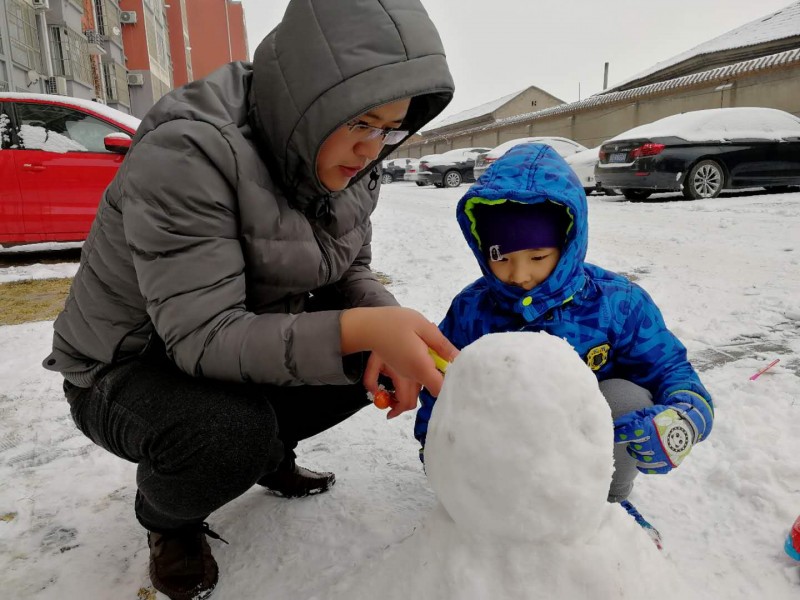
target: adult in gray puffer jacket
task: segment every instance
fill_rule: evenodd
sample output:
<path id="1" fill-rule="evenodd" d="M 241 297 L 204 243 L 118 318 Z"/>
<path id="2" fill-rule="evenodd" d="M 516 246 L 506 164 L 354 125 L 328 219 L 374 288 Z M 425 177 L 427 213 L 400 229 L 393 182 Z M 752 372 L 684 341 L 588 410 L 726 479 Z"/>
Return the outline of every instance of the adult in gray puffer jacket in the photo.
<path id="1" fill-rule="evenodd" d="M 421 383 L 438 395 L 442 380 L 428 354 L 428 346 L 449 359 L 457 352 L 432 323 L 414 310 L 401 308 L 370 271 L 371 215 L 378 197 L 376 165 L 404 139 L 440 113 L 453 96 L 453 85 L 439 36 L 418 0 L 292 0 L 281 23 L 259 45 L 252 63 L 233 63 L 164 97 L 144 118 L 122 167 L 104 194 L 64 311 L 56 320 L 53 349 L 44 366 L 64 374 L 66 393 L 76 425 L 97 444 L 137 465 L 136 517 L 149 532 L 152 584 L 171 598 L 205 597 L 217 582 L 217 567 L 206 540 L 208 515 L 257 483 L 288 497 L 325 491 L 333 482 L 333 474 L 310 472 L 294 464 L 296 442 L 321 432 L 368 405 L 366 391 L 377 392 L 379 372 L 391 377 L 396 392 L 390 418 L 415 407 Z"/>

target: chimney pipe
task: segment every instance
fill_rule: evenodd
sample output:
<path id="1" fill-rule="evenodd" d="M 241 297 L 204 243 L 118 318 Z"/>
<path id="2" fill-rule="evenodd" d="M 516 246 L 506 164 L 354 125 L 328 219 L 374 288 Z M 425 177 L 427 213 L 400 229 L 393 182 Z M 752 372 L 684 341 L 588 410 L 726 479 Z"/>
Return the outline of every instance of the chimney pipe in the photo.
<path id="1" fill-rule="evenodd" d="M 607 89 L 608 85 L 608 84 L 609 62 L 605 62 L 604 69 L 604 71 L 603 90 Z"/>

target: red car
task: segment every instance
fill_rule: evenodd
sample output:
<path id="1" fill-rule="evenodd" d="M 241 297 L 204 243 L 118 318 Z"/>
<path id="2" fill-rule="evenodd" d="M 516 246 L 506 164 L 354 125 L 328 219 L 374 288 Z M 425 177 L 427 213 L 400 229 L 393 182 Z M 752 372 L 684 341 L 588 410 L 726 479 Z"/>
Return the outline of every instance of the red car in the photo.
<path id="1" fill-rule="evenodd" d="M 0 93 L 0 245 L 8 245 L 52 241 L 82 241 L 87 237 L 103 192 L 118 170 L 140 121 L 136 118 L 98 103 L 69 97 L 40 94 Z"/>

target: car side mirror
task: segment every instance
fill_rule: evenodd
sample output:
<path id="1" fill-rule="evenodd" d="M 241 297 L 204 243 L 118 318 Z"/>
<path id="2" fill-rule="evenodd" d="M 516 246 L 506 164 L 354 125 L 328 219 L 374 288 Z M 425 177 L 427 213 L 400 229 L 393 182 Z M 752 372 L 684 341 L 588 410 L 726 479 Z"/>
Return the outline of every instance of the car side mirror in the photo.
<path id="1" fill-rule="evenodd" d="M 114 153 L 125 155 L 129 150 L 132 144 L 132 138 L 128 135 L 124 133 L 112 133 L 104 136 L 104 145 L 107 151 Z"/>

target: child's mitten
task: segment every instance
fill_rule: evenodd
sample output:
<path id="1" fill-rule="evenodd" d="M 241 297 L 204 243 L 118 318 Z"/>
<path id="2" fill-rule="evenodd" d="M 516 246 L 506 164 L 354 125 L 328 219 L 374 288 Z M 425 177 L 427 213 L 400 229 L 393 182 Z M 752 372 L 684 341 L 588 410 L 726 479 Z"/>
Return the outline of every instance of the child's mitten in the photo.
<path id="1" fill-rule="evenodd" d="M 683 410 L 663 405 L 655 406 L 628 413 L 614 421 L 615 443 L 627 443 L 627 451 L 636 460 L 639 471 L 650 474 L 664 474 L 678 466 L 689 453 L 694 443 L 699 437 L 698 431 L 692 421 Z"/>

